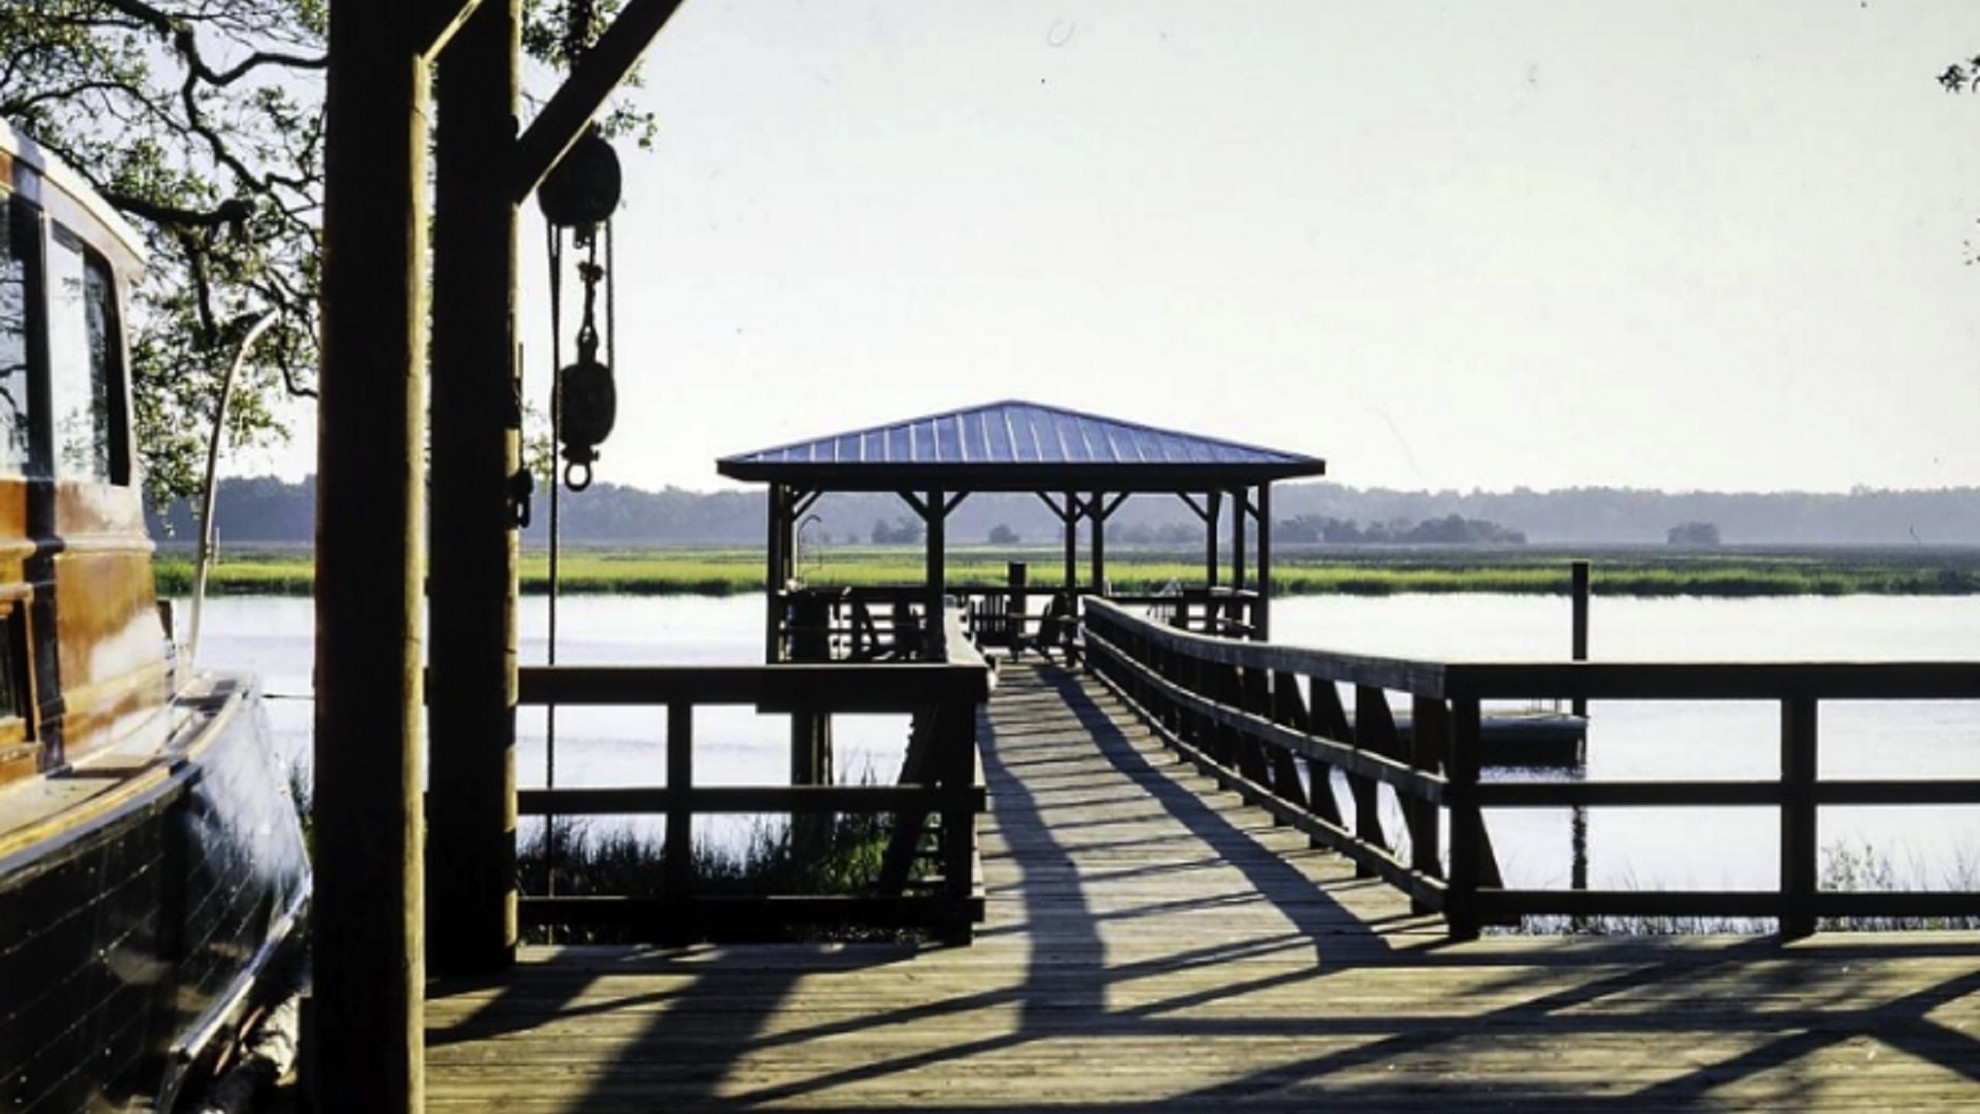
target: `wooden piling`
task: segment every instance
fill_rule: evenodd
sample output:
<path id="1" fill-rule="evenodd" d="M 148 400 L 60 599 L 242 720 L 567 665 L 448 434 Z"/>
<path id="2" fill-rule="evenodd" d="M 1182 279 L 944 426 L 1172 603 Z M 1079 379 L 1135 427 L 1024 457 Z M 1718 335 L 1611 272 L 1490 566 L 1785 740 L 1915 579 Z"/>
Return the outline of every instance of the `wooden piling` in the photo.
<path id="1" fill-rule="evenodd" d="M 1572 604 L 1571 627 L 1571 660 L 1578 662 L 1588 661 L 1589 638 L 1590 562 L 1576 559 L 1571 566 L 1571 594 Z M 1576 696 L 1571 703 L 1572 713 L 1577 716 L 1587 716 L 1587 700 Z"/>
<path id="2" fill-rule="evenodd" d="M 441 104 L 435 142 L 434 316 L 432 395 L 432 564 L 445 574 L 433 578 L 428 590 L 432 632 L 428 680 L 431 781 L 446 788 L 428 798 L 429 889 L 429 966 L 439 974 L 479 974 L 511 964 L 517 941 L 515 866 L 515 755 L 517 538 L 510 483 L 519 466 L 520 384 L 514 358 L 517 209 L 506 191 L 488 186 L 507 177 L 518 125 L 518 0 L 489 0 L 478 7 L 439 59 L 437 91 Z"/>
<path id="3" fill-rule="evenodd" d="M 423 936 L 420 788 L 422 689 L 421 543 L 424 531 L 424 472 L 427 71 L 421 55 L 429 7 L 386 0 L 344 0 L 331 8 L 326 102 L 323 308 L 317 513 L 313 955 L 316 1009 L 315 1110 L 413 1114 L 423 1107 Z"/>

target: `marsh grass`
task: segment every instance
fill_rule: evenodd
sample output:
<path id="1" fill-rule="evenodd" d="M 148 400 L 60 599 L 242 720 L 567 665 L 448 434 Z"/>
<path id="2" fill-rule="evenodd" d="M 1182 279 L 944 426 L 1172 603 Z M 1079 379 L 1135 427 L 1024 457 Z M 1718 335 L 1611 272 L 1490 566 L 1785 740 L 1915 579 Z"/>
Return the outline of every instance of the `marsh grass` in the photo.
<path id="1" fill-rule="evenodd" d="M 1936 886 L 1924 882 L 1925 869 L 1914 863 L 1901 868 L 1893 856 L 1866 841 L 1840 841 L 1822 848 L 1817 884 L 1822 891 L 1854 893 L 1897 893 L 1930 891 L 1973 892 L 1980 889 L 1980 861 L 1961 852 Z M 1524 935 L 1632 936 L 1695 935 L 1762 935 L 1776 930 L 1773 919 L 1708 916 L 1621 916 L 1577 917 L 1546 915 L 1526 917 L 1519 926 L 1488 928 L 1491 934 Z M 1920 917 L 1877 917 L 1818 918 L 1818 932 L 1980 930 L 1980 916 Z M 1625 879 L 1623 889 L 1639 889 L 1634 879 Z"/>
<path id="2" fill-rule="evenodd" d="M 1409 593 L 1567 594 L 1570 557 L 1585 556 L 1593 563 L 1593 588 L 1597 595 L 1653 597 L 1687 596 L 1740 597 L 1867 594 L 1904 595 L 1980 595 L 1980 552 L 1944 550 L 1735 550 L 1708 554 L 1628 550 L 1575 554 L 1552 550 L 1449 548 L 1343 550 L 1293 546 L 1275 552 L 1274 583 L 1277 594 L 1391 595 Z M 645 549 L 573 548 L 560 557 L 560 590 L 570 594 L 683 595 L 725 596 L 763 590 L 763 558 L 759 549 L 678 547 Z M 925 570 L 919 548 L 839 545 L 806 562 L 805 574 L 813 584 L 863 587 L 920 583 Z M 313 584 L 313 563 L 306 551 L 248 552 L 228 557 L 213 568 L 210 590 L 217 594 L 309 595 Z M 1189 584 L 1202 581 L 1201 556 L 1179 550 L 1125 548 L 1109 551 L 1109 580 L 1119 593 L 1151 592 L 1173 581 Z M 1056 548 L 951 546 L 947 574 L 955 586 L 1001 586 L 1010 560 L 1031 562 L 1036 584 L 1047 584 L 1063 560 Z M 190 591 L 193 565 L 185 556 L 161 554 L 155 565 L 161 594 L 182 595 Z M 524 593 L 545 594 L 549 585 L 547 554 L 525 553 L 518 576 Z"/>
<path id="3" fill-rule="evenodd" d="M 691 853 L 696 893 L 712 896 L 831 895 L 865 893 L 874 886 L 891 832 L 892 817 L 885 814 L 838 814 L 822 829 L 824 840 L 812 855 L 800 855 L 790 825 L 781 819 L 754 818 L 741 841 L 696 841 Z M 622 827 L 561 817 L 522 836 L 517 845 L 517 878 L 524 894 L 542 894 L 553 863 L 551 848 L 554 834 L 554 892 L 561 896 L 661 896 L 666 839 Z M 768 912 L 750 938 L 779 940 L 871 938 L 877 933 L 852 925 L 781 924 Z M 558 927 L 553 931 L 535 927 L 524 932 L 525 943 L 618 943 L 622 934 L 609 927 Z"/>

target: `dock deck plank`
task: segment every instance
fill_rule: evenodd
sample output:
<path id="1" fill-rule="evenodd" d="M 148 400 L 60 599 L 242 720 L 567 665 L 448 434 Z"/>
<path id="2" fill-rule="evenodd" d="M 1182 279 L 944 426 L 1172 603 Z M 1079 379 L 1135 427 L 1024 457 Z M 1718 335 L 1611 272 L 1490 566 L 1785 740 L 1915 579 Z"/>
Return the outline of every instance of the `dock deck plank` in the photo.
<path id="1" fill-rule="evenodd" d="M 1397 895 L 1180 765 L 1087 679 L 1049 666 L 1008 665 L 987 714 L 984 763 L 993 805 L 982 839 L 988 915 L 972 948 L 880 944 L 528 949 L 514 972 L 486 982 L 436 982 L 427 1002 L 428 1109 L 582 1112 L 767 1109 L 916 1110 L 1429 1110 L 1966 1109 L 1980 1107 L 1980 933 L 1828 934 L 1787 945 L 1758 938 L 1607 939 L 1497 936 L 1455 945 Z"/>

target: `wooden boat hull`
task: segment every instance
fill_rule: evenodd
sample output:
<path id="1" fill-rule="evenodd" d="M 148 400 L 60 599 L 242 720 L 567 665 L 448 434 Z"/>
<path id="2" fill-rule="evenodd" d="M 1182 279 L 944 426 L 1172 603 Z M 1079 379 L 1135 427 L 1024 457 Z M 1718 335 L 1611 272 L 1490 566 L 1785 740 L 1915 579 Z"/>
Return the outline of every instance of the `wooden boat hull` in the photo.
<path id="1" fill-rule="evenodd" d="M 307 857 L 296 809 L 273 753 L 257 696 L 244 678 L 209 677 L 166 707 L 165 745 L 145 755 L 120 750 L 5 791 L 0 806 L 41 819 L 0 831 L 0 1109 L 28 1114 L 168 1109 L 200 1058 L 250 1001 L 285 953 L 308 893 Z"/>

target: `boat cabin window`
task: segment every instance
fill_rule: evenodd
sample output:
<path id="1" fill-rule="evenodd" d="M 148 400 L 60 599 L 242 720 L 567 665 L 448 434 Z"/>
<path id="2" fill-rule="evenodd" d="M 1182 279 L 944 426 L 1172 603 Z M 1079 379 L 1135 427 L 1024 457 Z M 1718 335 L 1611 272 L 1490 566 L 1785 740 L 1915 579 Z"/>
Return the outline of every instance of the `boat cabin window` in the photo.
<path id="1" fill-rule="evenodd" d="M 0 747 L 21 742 L 26 736 L 26 718 L 27 714 L 25 634 L 21 609 L 13 604 L 0 605 Z"/>
<path id="2" fill-rule="evenodd" d="M 58 478 L 127 483 L 129 474 L 111 432 L 119 426 L 112 411 L 113 399 L 121 397 L 118 361 L 121 357 L 115 299 L 115 285 L 107 263 L 65 227 L 51 223 L 47 264 L 48 288 L 49 381 L 55 473 Z"/>
<path id="3" fill-rule="evenodd" d="M 6 193 L 0 191 L 0 474 L 19 475 L 26 470 L 31 448 L 28 327 L 29 250 L 35 226 L 31 222 L 30 211 Z"/>

